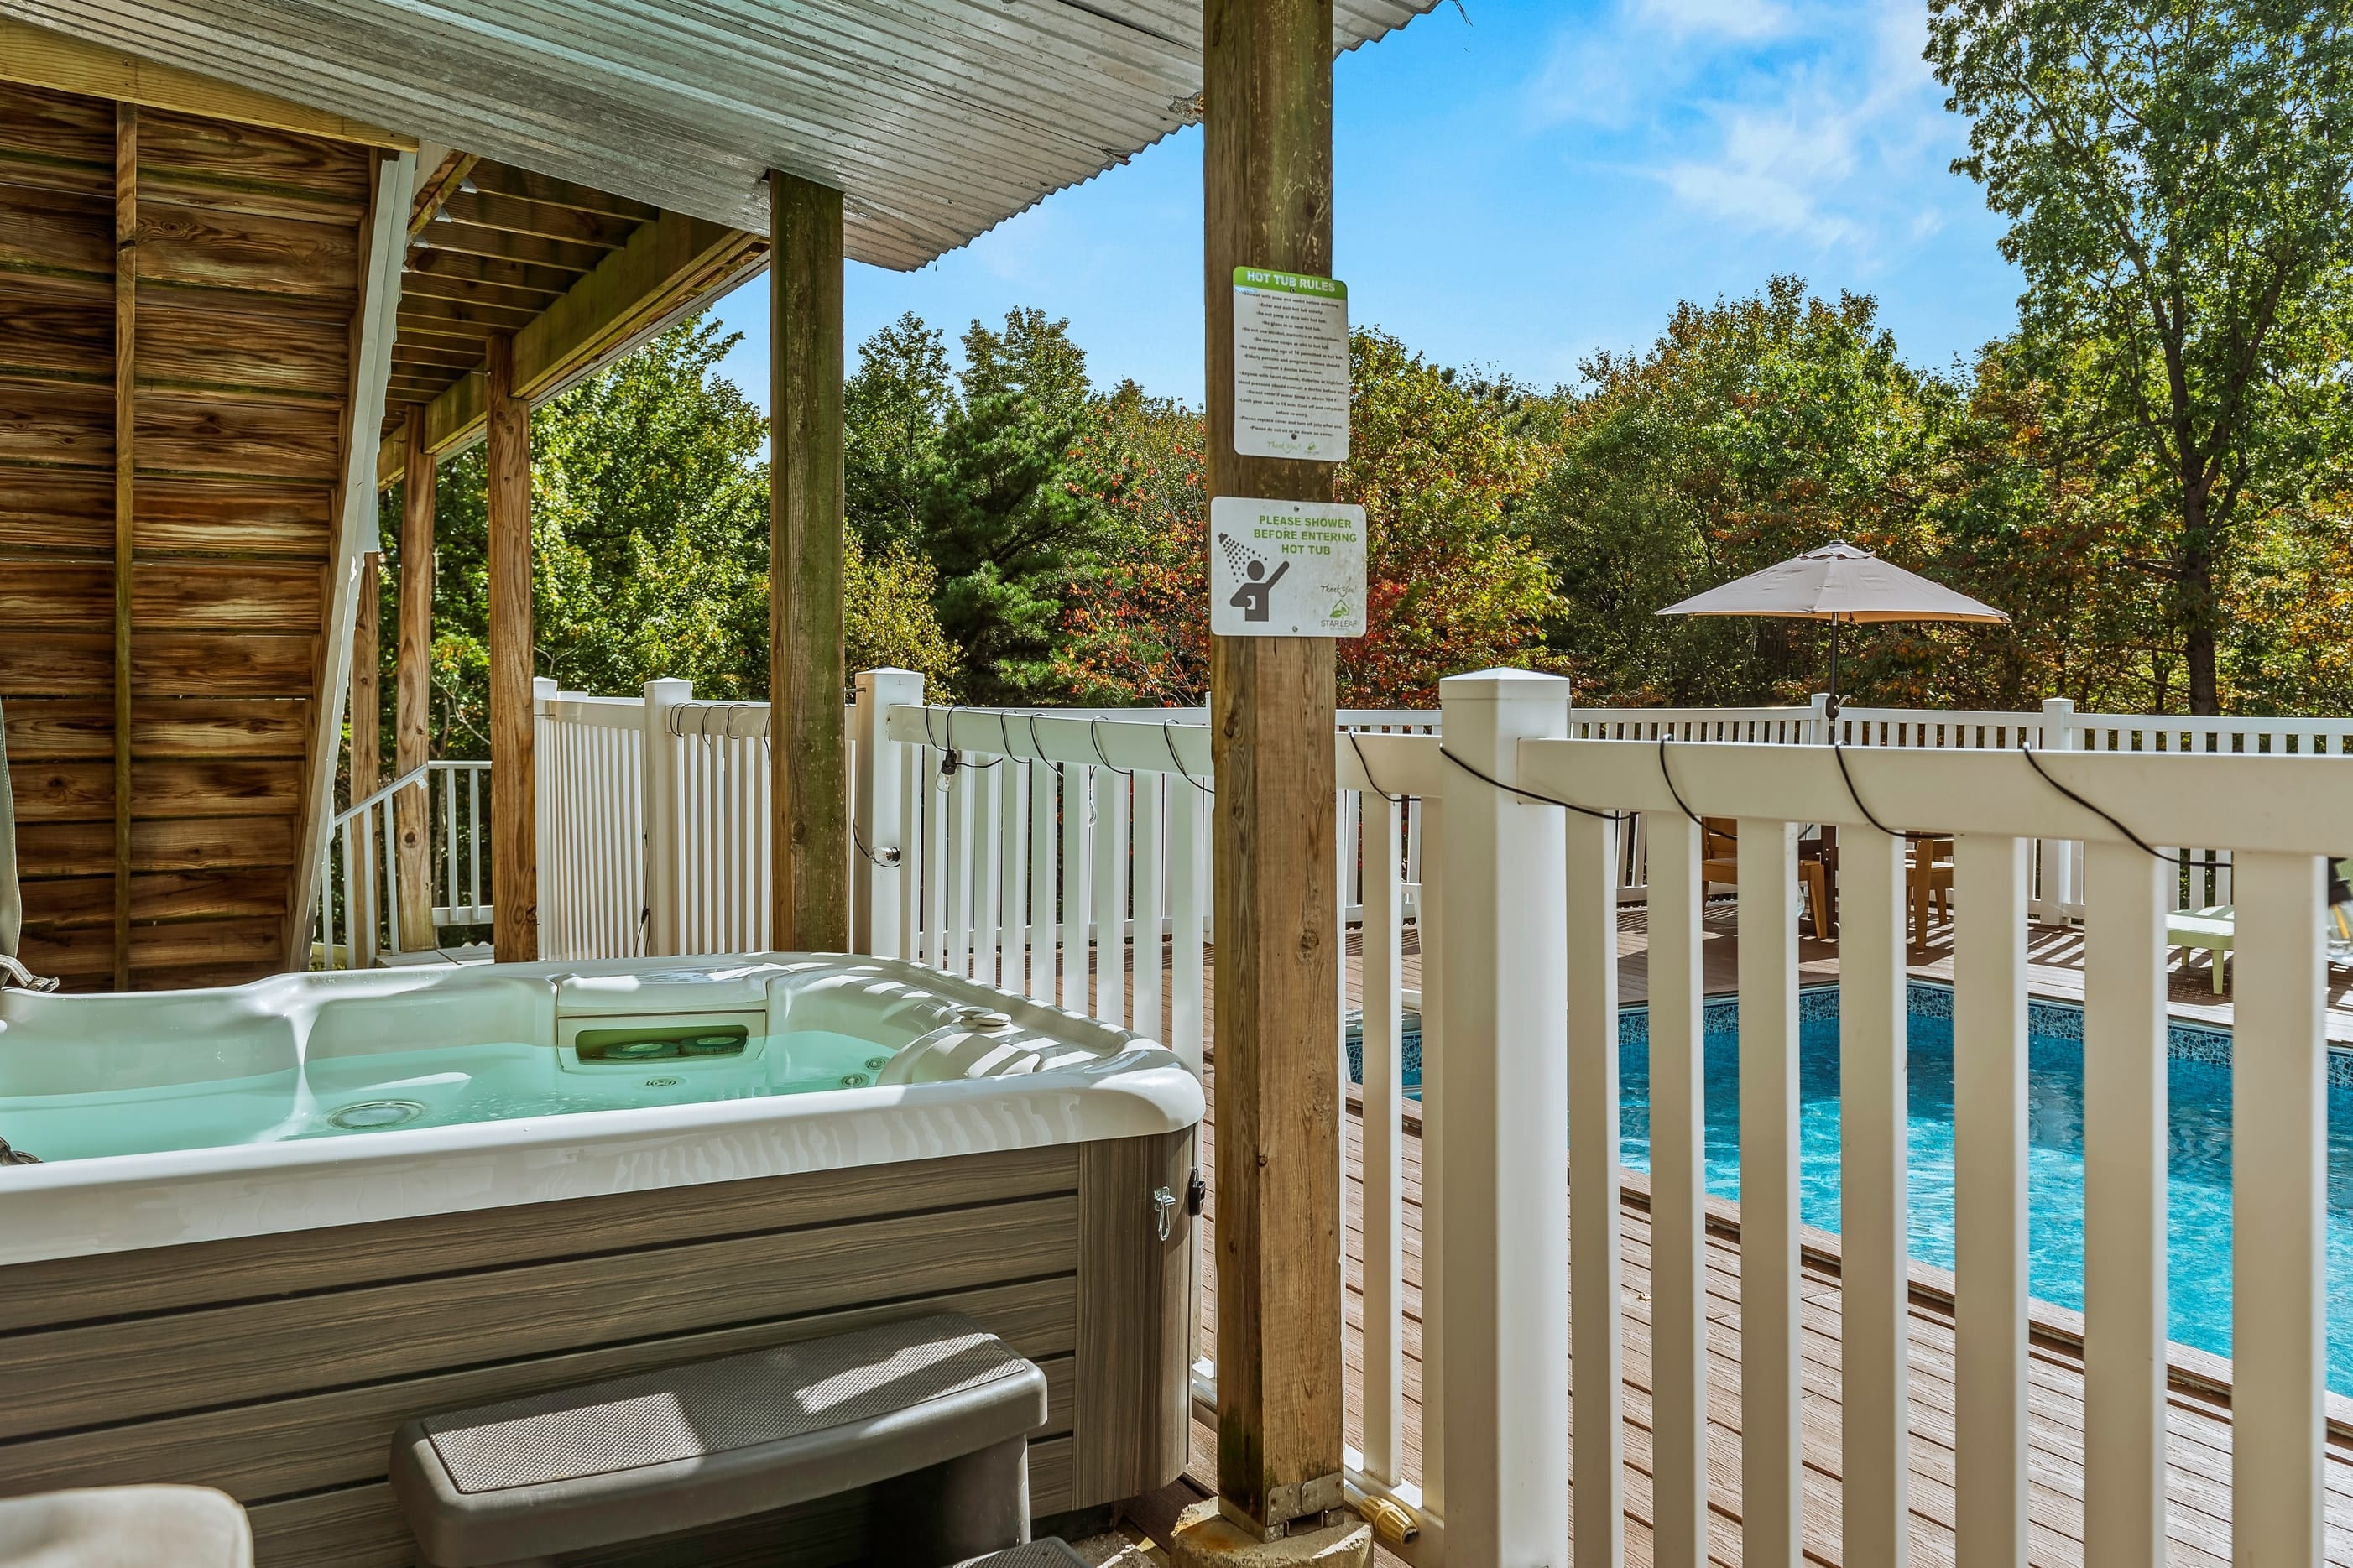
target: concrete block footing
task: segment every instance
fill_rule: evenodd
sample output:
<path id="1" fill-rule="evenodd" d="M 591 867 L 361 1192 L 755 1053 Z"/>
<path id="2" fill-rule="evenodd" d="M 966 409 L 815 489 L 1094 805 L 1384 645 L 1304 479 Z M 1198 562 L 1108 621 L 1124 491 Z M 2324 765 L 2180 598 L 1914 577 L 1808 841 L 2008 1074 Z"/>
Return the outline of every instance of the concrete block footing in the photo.
<path id="1" fill-rule="evenodd" d="M 1371 1525 L 1351 1513 L 1344 1513 L 1340 1524 L 1293 1533 L 1274 1541 L 1263 1541 L 1221 1516 L 1217 1501 L 1210 1499 L 1187 1509 L 1180 1515 L 1172 1537 L 1172 1561 L 1176 1568 L 1366 1568 L 1374 1543 Z"/>

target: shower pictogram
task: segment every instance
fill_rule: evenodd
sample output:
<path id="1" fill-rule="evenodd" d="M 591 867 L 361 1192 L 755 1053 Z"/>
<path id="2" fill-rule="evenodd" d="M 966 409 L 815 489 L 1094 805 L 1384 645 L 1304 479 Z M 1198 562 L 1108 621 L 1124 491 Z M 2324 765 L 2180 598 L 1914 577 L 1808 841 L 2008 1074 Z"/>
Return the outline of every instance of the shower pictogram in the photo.
<path id="1" fill-rule="evenodd" d="M 1288 561 L 1277 564 L 1270 575 L 1266 558 L 1229 535 L 1220 533 L 1218 540 L 1231 570 L 1241 579 L 1229 603 L 1243 611 L 1247 622 L 1267 622 L 1271 617 L 1271 590 L 1289 570 Z"/>

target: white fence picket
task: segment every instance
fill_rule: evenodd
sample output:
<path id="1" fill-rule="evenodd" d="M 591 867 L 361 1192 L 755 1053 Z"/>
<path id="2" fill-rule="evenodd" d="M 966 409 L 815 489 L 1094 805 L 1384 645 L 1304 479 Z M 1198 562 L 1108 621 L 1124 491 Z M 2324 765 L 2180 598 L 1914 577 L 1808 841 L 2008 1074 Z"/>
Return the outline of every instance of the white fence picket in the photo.
<path id="1" fill-rule="evenodd" d="M 1799 1568 L 1800 1558 L 1799 1279 L 1799 1011 L 1797 989 L 1797 824 L 1760 816 L 1737 818 L 1739 1030 L 1739 1151 L 1741 1224 L 1741 1416 L 1742 1561 L 1757 1568 Z"/>
<path id="2" fill-rule="evenodd" d="M 2325 959 L 2317 912 L 2324 899 L 2323 864 L 2310 854 L 2244 853 L 2239 858 L 2240 976 L 2232 1054 L 2232 1325 L 2233 1378 L 2232 1458 L 2233 1562 L 2263 1568 L 2317 1568 L 2322 1561 L 2327 1317 Z"/>
<path id="3" fill-rule="evenodd" d="M 2085 1344 L 2085 1426 L 2102 1438 L 2084 1451 L 2085 1568 L 2141 1568 L 2168 1555 L 2166 1527 L 2168 1279 L 2168 1016 L 2163 912 L 2171 901 L 2170 868 L 2133 845 L 2107 843 L 2088 846 L 2084 1064 L 2084 1296 L 2086 1319 L 2101 1328 Z"/>
<path id="4" fill-rule="evenodd" d="M 1955 1273 L 1959 1281 L 1955 1315 L 1957 1562 L 1960 1568 L 2012 1568 L 2027 1560 L 2027 981 L 2025 950 L 2028 844 L 2021 838 L 1965 832 L 1957 838 L 1954 1026 Z"/>
<path id="5" fill-rule="evenodd" d="M 1651 835 L 1648 972 L 1648 1073 L 1650 1092 L 1653 1528 L 1653 1556 L 1660 1568 L 1701 1568 L 1708 1561 L 1705 1215 L 1705 1087 L 1700 868 L 1702 843 L 1699 825 L 1678 812 L 1659 821 Z"/>
<path id="6" fill-rule="evenodd" d="M 1840 1001 L 1841 1141 L 1842 1543 L 1848 1560 L 1902 1568 L 1909 1557 L 1908 1273 L 1908 1024 L 1904 840 L 1868 827 L 1842 836 L 1841 843 Z"/>
<path id="7" fill-rule="evenodd" d="M 1569 1185 L 1578 1199 L 1570 1237 L 1570 1361 L 1577 1370 L 1573 1392 L 1571 1473 L 1575 1558 L 1577 1568 L 1619 1568 L 1624 1553 L 1624 1451 L 1620 1214 L 1618 1187 L 1620 1095 L 1616 885 L 1619 868 L 1615 822 L 1576 811 L 1567 818 L 1566 931 L 1572 978 L 1567 995 L 1567 1062 Z"/>

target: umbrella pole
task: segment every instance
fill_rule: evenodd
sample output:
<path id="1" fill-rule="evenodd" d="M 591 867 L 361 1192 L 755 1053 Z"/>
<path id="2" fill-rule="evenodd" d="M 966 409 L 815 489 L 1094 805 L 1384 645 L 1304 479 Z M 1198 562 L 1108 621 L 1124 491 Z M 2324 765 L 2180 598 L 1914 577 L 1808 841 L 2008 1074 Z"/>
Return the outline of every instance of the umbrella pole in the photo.
<path id="1" fill-rule="evenodd" d="M 1841 707 L 1840 688 L 1840 616 L 1834 612 L 1830 618 L 1831 628 L 1829 692 L 1826 709 L 1827 717 L 1835 724 Z"/>

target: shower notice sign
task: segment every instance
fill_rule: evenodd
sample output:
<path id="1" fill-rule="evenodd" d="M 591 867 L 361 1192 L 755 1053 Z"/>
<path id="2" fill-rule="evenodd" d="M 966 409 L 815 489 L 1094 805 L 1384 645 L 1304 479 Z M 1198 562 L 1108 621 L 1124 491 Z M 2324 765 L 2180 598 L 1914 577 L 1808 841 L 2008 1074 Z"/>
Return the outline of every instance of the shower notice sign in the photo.
<path id="1" fill-rule="evenodd" d="M 1345 285 L 1335 279 L 1240 266 L 1234 271 L 1235 448 L 1238 455 L 1341 462 L 1349 455 L 1349 351 Z"/>
<path id="2" fill-rule="evenodd" d="M 1366 510 L 1357 505 L 1219 497 L 1212 499 L 1208 572 L 1212 634 L 1222 637 L 1360 637 L 1366 633 Z"/>

